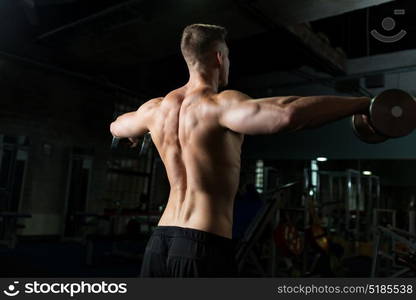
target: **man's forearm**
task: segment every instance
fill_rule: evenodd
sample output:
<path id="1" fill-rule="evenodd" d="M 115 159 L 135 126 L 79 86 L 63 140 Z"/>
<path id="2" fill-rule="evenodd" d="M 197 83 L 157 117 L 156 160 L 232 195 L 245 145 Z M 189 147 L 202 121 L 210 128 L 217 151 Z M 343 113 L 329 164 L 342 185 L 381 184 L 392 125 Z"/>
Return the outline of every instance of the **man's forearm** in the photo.
<path id="1" fill-rule="evenodd" d="M 367 97 L 351 97 L 329 96 L 310 96 L 306 97 L 300 97 L 287 104 L 292 116 L 289 126 L 291 130 L 297 130 L 307 128 L 312 128 L 320 126 L 330 122 L 335 121 L 354 114 L 363 114 L 368 112 L 371 101 L 371 99 Z"/>

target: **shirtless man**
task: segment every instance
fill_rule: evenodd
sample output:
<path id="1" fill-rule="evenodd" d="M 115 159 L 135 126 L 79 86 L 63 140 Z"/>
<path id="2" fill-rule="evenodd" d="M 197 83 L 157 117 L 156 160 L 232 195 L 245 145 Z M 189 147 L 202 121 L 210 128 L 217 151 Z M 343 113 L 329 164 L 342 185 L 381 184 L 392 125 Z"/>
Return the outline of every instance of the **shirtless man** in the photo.
<path id="1" fill-rule="evenodd" d="M 226 31 L 223 27 L 213 25 L 193 24 L 184 29 L 181 41 L 181 50 L 189 70 L 189 81 L 184 85 L 162 97 L 151 100 L 145 103 L 136 111 L 124 114 L 111 124 L 110 130 L 114 137 L 128 138 L 132 141 L 149 132 L 165 166 L 170 186 L 169 200 L 162 216 L 146 247 L 141 273 L 142 277 L 237 277 L 237 272 L 234 257 L 234 247 L 232 236 L 233 204 L 239 181 L 241 147 L 245 135 L 270 134 L 314 127 L 358 113 L 367 113 L 371 99 L 363 97 L 312 96 L 308 97 L 290 96 L 253 99 L 237 90 L 226 90 L 219 92 L 220 88 L 227 85 L 230 64 L 228 55 L 229 51 L 225 41 Z"/>

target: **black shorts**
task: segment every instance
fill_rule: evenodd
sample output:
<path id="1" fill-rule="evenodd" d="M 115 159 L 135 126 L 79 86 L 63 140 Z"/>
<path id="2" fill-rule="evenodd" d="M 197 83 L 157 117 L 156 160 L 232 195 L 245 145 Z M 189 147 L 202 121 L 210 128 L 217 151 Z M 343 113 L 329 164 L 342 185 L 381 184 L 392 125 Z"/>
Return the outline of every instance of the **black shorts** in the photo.
<path id="1" fill-rule="evenodd" d="M 141 277 L 237 277 L 237 266 L 235 262 L 235 245 L 234 240 L 214 234 L 194 229 L 171 226 L 160 226 L 156 227 L 147 244 L 141 268 Z"/>

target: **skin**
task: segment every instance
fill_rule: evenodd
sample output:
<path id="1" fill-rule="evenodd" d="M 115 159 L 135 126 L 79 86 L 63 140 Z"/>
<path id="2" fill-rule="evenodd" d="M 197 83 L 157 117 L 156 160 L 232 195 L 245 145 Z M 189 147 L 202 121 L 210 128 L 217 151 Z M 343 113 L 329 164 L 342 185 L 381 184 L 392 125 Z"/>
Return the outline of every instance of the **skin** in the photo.
<path id="1" fill-rule="evenodd" d="M 366 114 L 371 100 L 365 97 L 312 96 L 308 97 L 291 96 L 254 99 L 238 91 L 230 90 L 218 92 L 219 88 L 227 85 L 230 64 L 228 56 L 229 51 L 225 42 L 218 42 L 212 48 L 202 63 L 188 61 L 189 81 L 183 86 L 162 97 L 153 99 L 145 103 L 136 111 L 124 114 L 111 124 L 110 129 L 112 135 L 121 138 L 129 138 L 134 145 L 139 137 L 149 132 L 165 166 L 170 185 L 170 192 L 168 202 L 158 225 L 191 228 L 213 233 L 228 238 L 232 238 L 233 203 L 239 182 L 241 148 L 245 135 L 270 134 L 316 127 L 357 113 Z"/>

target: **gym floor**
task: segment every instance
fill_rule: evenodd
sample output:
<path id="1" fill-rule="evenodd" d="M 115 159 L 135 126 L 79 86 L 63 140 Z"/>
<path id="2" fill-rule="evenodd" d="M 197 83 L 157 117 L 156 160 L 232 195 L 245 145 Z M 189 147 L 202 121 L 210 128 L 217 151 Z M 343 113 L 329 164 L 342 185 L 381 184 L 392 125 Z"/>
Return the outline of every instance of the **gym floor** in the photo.
<path id="1" fill-rule="evenodd" d="M 96 242 L 94 252 L 94 261 L 92 265 L 87 265 L 86 260 L 86 247 L 78 243 L 68 242 L 64 243 L 52 240 L 47 241 L 26 240 L 28 241 L 20 241 L 15 249 L 0 248 L 0 260 L 2 276 L 5 277 L 138 277 L 142 260 L 134 260 L 110 255 L 112 247 L 111 241 Z M 141 242 L 137 241 L 135 247 L 129 250 L 143 253 L 145 241 Z"/>

